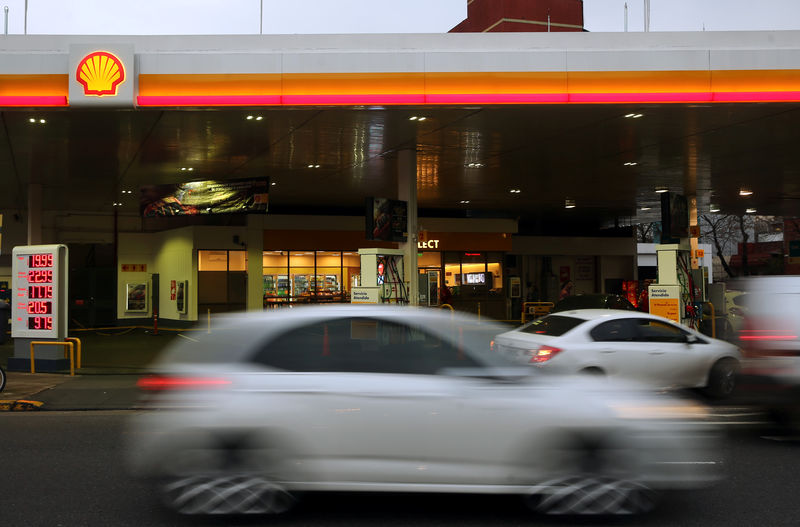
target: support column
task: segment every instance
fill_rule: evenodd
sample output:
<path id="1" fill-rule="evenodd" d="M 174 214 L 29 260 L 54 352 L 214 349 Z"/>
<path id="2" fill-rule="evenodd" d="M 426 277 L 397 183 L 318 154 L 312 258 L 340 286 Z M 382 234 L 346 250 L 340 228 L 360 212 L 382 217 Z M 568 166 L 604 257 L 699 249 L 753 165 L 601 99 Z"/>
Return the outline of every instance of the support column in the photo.
<path id="1" fill-rule="evenodd" d="M 42 244 L 42 185 L 38 183 L 32 183 L 28 185 L 28 213 L 27 224 L 28 230 L 27 245 L 38 245 Z"/>
<path id="2" fill-rule="evenodd" d="M 417 200 L 417 162 L 415 149 L 399 150 L 398 159 L 398 199 L 407 202 L 407 242 L 400 244 L 400 248 L 404 251 L 404 278 L 408 284 L 409 292 L 409 304 L 416 307 L 419 303 L 419 288 L 417 255 L 418 227 Z"/>
<path id="3" fill-rule="evenodd" d="M 263 215 L 251 214 L 247 216 L 247 227 L 245 239 L 248 263 L 247 266 L 247 298 L 246 309 L 249 311 L 258 311 L 263 310 L 263 250 L 264 226 Z"/>

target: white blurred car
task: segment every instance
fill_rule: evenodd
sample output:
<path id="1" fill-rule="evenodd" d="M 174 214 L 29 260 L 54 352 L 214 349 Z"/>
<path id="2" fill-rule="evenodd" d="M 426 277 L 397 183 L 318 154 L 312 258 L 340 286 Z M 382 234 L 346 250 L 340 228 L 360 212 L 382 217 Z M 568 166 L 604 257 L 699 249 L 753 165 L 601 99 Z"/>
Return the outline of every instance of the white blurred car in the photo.
<path id="1" fill-rule="evenodd" d="M 719 478 L 716 433 L 703 422 L 704 408 L 693 403 L 632 388 L 614 389 L 594 379 L 579 377 L 559 379 L 540 375 L 506 361 L 489 350 L 491 339 L 505 326 L 424 308 L 361 306 L 318 306 L 220 317 L 210 333 L 200 332 L 178 342 L 159 363 L 161 374 L 141 379 L 152 405 L 174 409 L 140 413 L 132 421 L 126 452 L 135 475 L 152 479 L 166 506 L 185 514 L 281 513 L 290 507 L 300 491 L 356 491 L 520 494 L 539 511 L 554 513 L 635 513 L 651 508 L 656 491 L 707 484 Z"/>
<path id="2" fill-rule="evenodd" d="M 712 338 L 658 316 L 632 311 L 597 309 L 585 309 L 552 314 L 510 331 L 499 334 L 495 339 L 494 350 L 510 359 L 555 373 L 586 373 L 630 379 L 660 388 L 704 388 L 711 396 L 722 397 L 732 394 L 741 359 L 739 349 L 732 344 Z"/>

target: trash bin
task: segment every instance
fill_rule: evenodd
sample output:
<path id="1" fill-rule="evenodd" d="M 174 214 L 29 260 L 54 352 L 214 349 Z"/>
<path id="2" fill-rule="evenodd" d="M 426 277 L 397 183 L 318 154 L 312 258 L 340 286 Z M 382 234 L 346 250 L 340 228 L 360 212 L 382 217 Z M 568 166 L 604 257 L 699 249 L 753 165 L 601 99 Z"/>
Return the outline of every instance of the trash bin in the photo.
<path id="1" fill-rule="evenodd" d="M 10 310 L 10 304 L 7 303 L 0 299 L 0 344 L 4 344 L 9 337 L 9 333 L 10 327 L 9 328 Z"/>

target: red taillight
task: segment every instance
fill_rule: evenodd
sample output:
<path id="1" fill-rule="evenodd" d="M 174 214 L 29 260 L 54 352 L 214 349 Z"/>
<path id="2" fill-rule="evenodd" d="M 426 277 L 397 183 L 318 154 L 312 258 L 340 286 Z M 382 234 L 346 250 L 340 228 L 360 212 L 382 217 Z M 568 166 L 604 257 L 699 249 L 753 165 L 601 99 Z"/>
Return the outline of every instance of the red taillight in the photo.
<path id="1" fill-rule="evenodd" d="M 148 376 L 140 378 L 137 382 L 137 387 L 146 391 L 158 391 L 188 389 L 203 389 L 224 387 L 231 384 L 231 380 L 217 377 L 198 377 L 176 376 Z"/>
<path id="2" fill-rule="evenodd" d="M 560 348 L 558 348 L 547 346 L 540 346 L 538 349 L 529 351 L 531 354 L 530 363 L 542 363 L 547 361 L 551 359 L 556 355 L 562 351 Z"/>
<path id="3" fill-rule="evenodd" d="M 491 340 L 489 345 L 490 349 L 490 352 L 494 352 L 495 348 L 495 341 L 493 340 Z"/>

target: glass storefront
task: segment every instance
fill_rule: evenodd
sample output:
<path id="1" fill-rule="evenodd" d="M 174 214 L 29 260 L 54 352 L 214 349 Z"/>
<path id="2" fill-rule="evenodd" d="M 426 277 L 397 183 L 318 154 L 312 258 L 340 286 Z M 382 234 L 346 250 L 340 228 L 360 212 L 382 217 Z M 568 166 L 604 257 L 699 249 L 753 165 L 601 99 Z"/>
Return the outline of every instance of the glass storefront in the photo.
<path id="1" fill-rule="evenodd" d="M 215 313 L 244 310 L 246 306 L 247 288 L 247 252 L 239 250 L 198 250 L 198 313 L 204 313 L 208 311 Z"/>
<path id="2" fill-rule="evenodd" d="M 265 308 L 290 303 L 309 303 L 348 302 L 351 288 L 360 284 L 360 257 L 356 251 L 263 251 L 263 295 Z"/>

